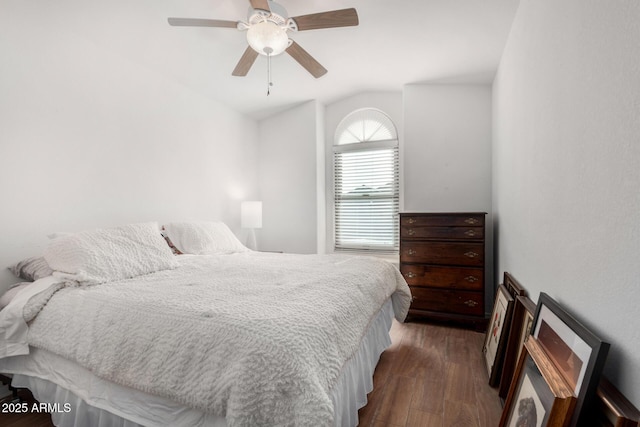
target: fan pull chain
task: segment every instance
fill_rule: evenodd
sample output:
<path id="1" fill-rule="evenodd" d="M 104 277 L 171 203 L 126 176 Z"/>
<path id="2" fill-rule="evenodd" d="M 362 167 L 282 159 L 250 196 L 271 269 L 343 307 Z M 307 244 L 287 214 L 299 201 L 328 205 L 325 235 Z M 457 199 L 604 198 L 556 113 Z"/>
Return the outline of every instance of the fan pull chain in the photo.
<path id="1" fill-rule="evenodd" d="M 270 94 L 270 87 L 274 85 L 273 84 L 271 80 L 271 52 L 267 52 L 268 65 L 267 74 L 268 81 L 267 88 L 267 96 L 271 95 Z M 269 48 L 265 48 L 265 50 L 267 49 L 272 50 Z"/>

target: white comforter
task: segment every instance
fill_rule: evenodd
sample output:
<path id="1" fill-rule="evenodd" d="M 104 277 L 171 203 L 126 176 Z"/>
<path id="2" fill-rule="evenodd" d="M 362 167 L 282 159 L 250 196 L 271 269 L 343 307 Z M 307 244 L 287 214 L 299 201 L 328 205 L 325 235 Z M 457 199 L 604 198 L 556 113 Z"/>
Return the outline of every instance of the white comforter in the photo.
<path id="1" fill-rule="evenodd" d="M 194 408 L 226 416 L 229 426 L 325 426 L 333 424 L 333 410 L 329 393 L 344 364 L 356 351 L 367 325 L 384 302 L 391 296 L 397 318 L 404 321 L 411 298 L 408 287 L 397 269 L 387 262 L 365 257 L 285 255 L 254 252 L 223 256 L 179 256 L 181 267 L 136 278 L 87 287 L 61 286 L 52 281 L 46 290 L 28 299 L 22 312 L 29 325 L 27 344 L 51 351 L 77 362 L 102 378 L 130 387 L 169 398 Z"/>

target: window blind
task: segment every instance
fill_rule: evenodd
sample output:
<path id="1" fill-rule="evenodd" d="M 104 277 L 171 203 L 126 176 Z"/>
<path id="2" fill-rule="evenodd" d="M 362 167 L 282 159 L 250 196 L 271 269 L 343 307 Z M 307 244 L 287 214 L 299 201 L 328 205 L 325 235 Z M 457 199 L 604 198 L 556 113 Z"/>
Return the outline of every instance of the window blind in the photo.
<path id="1" fill-rule="evenodd" d="M 372 143 L 349 144 L 350 146 L 335 147 L 334 152 L 335 249 L 356 249 L 386 251 L 394 252 L 398 250 L 399 171 L 399 157 L 397 140 Z"/>

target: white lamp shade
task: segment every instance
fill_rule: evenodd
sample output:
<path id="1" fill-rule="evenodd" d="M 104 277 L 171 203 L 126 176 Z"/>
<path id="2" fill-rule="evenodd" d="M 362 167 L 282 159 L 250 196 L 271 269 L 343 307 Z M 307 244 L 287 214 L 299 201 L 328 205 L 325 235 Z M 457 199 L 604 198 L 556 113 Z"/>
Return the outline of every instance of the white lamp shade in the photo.
<path id="1" fill-rule="evenodd" d="M 241 227 L 246 228 L 255 229 L 262 228 L 262 201 L 245 201 L 241 203 Z"/>

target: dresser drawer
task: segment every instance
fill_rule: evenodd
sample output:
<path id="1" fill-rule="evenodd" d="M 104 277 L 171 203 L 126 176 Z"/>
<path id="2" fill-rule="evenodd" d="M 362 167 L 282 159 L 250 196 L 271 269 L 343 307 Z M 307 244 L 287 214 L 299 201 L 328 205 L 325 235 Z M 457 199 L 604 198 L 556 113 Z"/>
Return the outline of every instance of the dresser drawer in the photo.
<path id="1" fill-rule="evenodd" d="M 441 265 L 451 265 L 474 266 L 484 267 L 484 243 L 443 242 L 421 242 L 403 241 L 401 244 L 400 263 L 423 263 Z"/>
<path id="2" fill-rule="evenodd" d="M 437 214 L 421 215 L 401 214 L 400 226 L 413 226 L 417 227 L 426 226 L 463 226 L 484 227 L 485 219 L 485 214 Z"/>
<path id="3" fill-rule="evenodd" d="M 412 286 L 431 287 L 435 288 L 452 289 L 471 290 L 482 291 L 484 288 L 484 273 L 482 268 L 454 267 L 443 267 L 420 264 L 400 264 L 400 270 L 408 284 Z"/>
<path id="4" fill-rule="evenodd" d="M 452 313 L 479 316 L 484 316 L 483 297 L 483 293 L 479 292 L 440 290 L 424 288 L 417 288 L 411 287 L 413 298 L 410 309 Z"/>
<path id="5" fill-rule="evenodd" d="M 404 239 L 440 239 L 471 240 L 480 240 L 484 239 L 484 227 L 440 226 L 431 226 L 401 225 L 401 237 Z"/>

